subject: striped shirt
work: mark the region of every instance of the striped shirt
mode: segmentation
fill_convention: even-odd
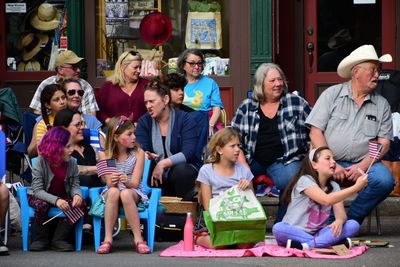
[[[118,171],[118,172],[127,174],[128,181],[132,180],[131,179],[134,168],[136,165],[136,160],[137,162],[136,156],[134,151],[132,151],[126,160],[122,162],[116,162],[116,167]],[[139,188],[131,188],[131,190],[135,192],[141,197],[141,201],[143,202],[147,202],[148,198],[142,183],[140,183],[138,187]],[[118,186],[120,190],[126,189],[126,185],[120,182],[119,181]],[[106,190],[102,192],[102,195],[106,192],[107,188]]]
[[[306,100],[294,94],[286,93],[280,99],[280,106],[277,114],[278,124],[278,128],[284,152],[283,156],[276,160],[288,164],[296,160],[299,160],[303,158],[305,153],[308,149],[309,131],[305,124],[305,120],[311,111],[311,108]],[[245,99],[238,108],[231,123],[232,127],[236,129],[241,134],[241,145],[246,157],[247,162],[250,164],[253,160],[256,147],[257,136],[260,122],[260,117],[258,111],[259,107],[259,103],[253,99]]]

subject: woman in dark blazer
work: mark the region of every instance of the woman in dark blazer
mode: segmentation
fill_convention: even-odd
[[[151,173],[151,182],[152,186],[161,186],[163,195],[181,197],[187,200],[192,199],[193,195],[193,191],[199,168],[202,163],[196,148],[198,140],[198,135],[197,124],[188,113],[172,108],[169,89],[159,81],[156,80],[146,85],[144,91],[144,101],[148,112],[139,119],[137,124],[136,135],[137,141],[146,153],[147,158],[153,161],[154,168]]]

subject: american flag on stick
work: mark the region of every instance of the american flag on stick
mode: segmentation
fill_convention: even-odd
[[[372,159],[372,160],[368,168],[366,173],[368,173],[371,167],[376,159],[379,159],[383,145],[374,140],[370,140],[368,146],[368,154]]]
[[[66,217],[67,222],[71,225],[72,225],[78,221],[84,214],[83,210],[79,207],[74,207],[76,208],[71,208],[69,211],[65,212],[64,213]]]
[[[381,154],[382,144],[379,143],[373,140],[370,140],[369,142],[368,153],[371,158],[374,159],[374,160],[379,158]]]
[[[111,159],[107,159],[109,160],[101,160],[96,164],[98,175],[99,176],[103,176],[109,174],[116,173],[117,171],[115,160]]]

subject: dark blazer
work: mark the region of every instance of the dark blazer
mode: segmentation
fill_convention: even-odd
[[[170,150],[172,154],[175,154],[181,152],[185,155],[186,162],[192,164],[198,168],[201,167],[202,163],[196,150],[198,139],[198,133],[197,124],[189,114],[183,111],[175,109],[175,118],[173,128],[171,132]],[[136,135],[137,143],[139,143],[143,150],[153,152],[152,137],[152,117],[147,113],[138,120],[136,131]]]

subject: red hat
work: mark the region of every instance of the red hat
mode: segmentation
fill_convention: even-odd
[[[169,17],[163,13],[159,12],[152,12],[154,13],[147,14],[141,21],[139,29],[140,30],[140,34],[143,40],[147,43],[153,45],[161,45],[167,41],[168,41],[172,34],[172,25],[171,21]]]

